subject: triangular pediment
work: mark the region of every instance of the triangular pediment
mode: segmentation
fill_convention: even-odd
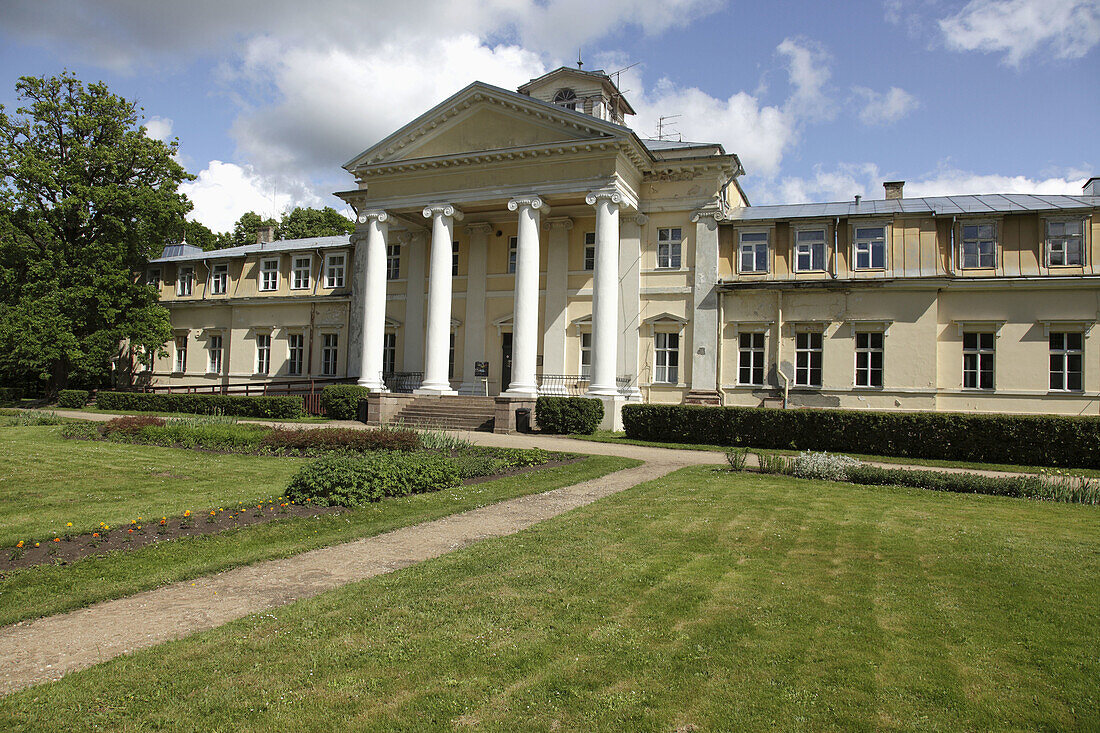
[[[362,153],[344,166],[351,172],[360,167],[424,158],[435,158],[498,150],[505,150],[563,143],[575,143],[580,140],[625,138],[631,135],[628,129],[597,118],[478,82],[471,85]]]

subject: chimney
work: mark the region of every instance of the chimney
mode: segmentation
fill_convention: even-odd
[[[903,198],[903,193],[904,181],[889,181],[883,183],[885,191],[885,200],[899,199]]]
[[[1083,195],[1088,196],[1100,196],[1100,177],[1091,177],[1086,183],[1083,188]]]
[[[854,202],[857,207],[860,205],[861,199],[861,195],[855,195],[854,198]]]
[[[269,243],[274,241],[274,233],[275,227],[270,225],[265,226],[260,226],[257,230],[257,244]]]

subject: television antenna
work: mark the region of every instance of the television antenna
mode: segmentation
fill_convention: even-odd
[[[667,121],[682,117],[681,113],[673,115],[660,116],[657,123],[656,136],[656,140],[671,140],[674,134],[678,142],[682,142],[682,134],[673,128],[675,123],[668,123]]]
[[[616,87],[619,87],[620,83],[620,75],[624,72],[640,64],[642,62],[635,62],[627,66],[612,73],[608,76],[614,78],[614,82],[613,82]]]

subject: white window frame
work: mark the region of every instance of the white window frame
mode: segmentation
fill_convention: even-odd
[[[1050,361],[1049,370],[1049,391],[1054,392],[1078,393],[1084,391],[1085,367],[1085,332],[1078,330],[1050,331],[1048,339]],[[1061,387],[1055,387],[1053,383],[1056,372],[1053,365],[1054,358],[1060,358],[1061,366],[1057,372],[1061,382]],[[1077,336],[1080,340],[1080,348],[1071,348],[1069,344],[1070,336]],[[1077,374],[1079,386],[1071,388],[1069,384],[1069,379],[1072,374]],[[1079,369],[1070,369],[1070,361],[1075,356]],[[1054,344],[1055,337],[1061,337],[1061,343],[1057,348]]]
[[[177,283],[176,294],[179,298],[193,295],[194,275],[194,266],[181,266],[177,273]]]
[[[595,266],[596,238],[596,234],[593,230],[592,232],[585,232],[584,237],[584,243],[582,265],[582,270],[588,272],[594,271]]]
[[[146,282],[147,285],[151,286],[159,292],[161,288],[161,270],[158,268],[152,268],[148,270]]]
[[[873,329],[861,329],[854,332],[855,369],[854,374],[854,387],[866,389],[882,389],[885,385],[885,348],[886,336],[884,331]],[[875,354],[879,355],[879,365],[876,369],[873,364]],[[878,384],[874,383],[873,374],[878,371]],[[861,337],[866,337],[867,345],[860,345]],[[873,345],[876,336],[878,341],[878,346]],[[861,382],[861,371],[865,377]]]
[[[271,333],[257,333],[255,338],[256,342],[256,366],[255,373],[259,375],[267,375],[270,373],[271,355]]]
[[[1086,262],[1086,219],[1082,217],[1052,217],[1043,219],[1044,248],[1045,252],[1044,260],[1047,267],[1083,267]],[[1060,244],[1059,248],[1054,248],[1050,229],[1052,224],[1065,225],[1075,223],[1079,225],[1081,230],[1079,235],[1062,235],[1055,238]],[[1077,239],[1080,244],[1076,251],[1078,262],[1069,262],[1070,254],[1068,242],[1073,239]],[[1061,253],[1062,263],[1054,263],[1054,255],[1056,251]]]
[[[321,348],[321,376],[336,376],[338,372],[339,354],[339,334],[335,332],[327,332],[321,334],[322,347]]]
[[[760,330],[756,331],[742,330],[738,332],[737,384],[741,386],[750,386],[757,387],[764,386],[767,375],[766,349],[767,343],[766,331]],[[743,371],[747,369],[751,378],[746,382],[742,377]],[[756,371],[760,376],[759,382],[753,378]],[[744,344],[746,336],[749,340],[749,345]]]
[[[962,335],[962,385],[963,389],[987,392],[995,390],[996,382],[996,347],[997,333],[993,330],[965,330]],[[990,381],[988,386],[982,386],[982,375],[988,373]],[[974,336],[974,345],[969,348],[967,344],[968,336]],[[987,346],[983,344],[987,335],[991,346]],[[968,375],[973,377],[972,384],[968,384]],[[973,361],[973,368],[969,368],[969,361]]]
[[[516,270],[517,255],[518,249],[518,236],[510,236],[508,239],[508,256],[506,270],[506,274],[515,274]]]
[[[287,334],[287,374],[291,376],[299,376],[303,374],[305,359],[305,337],[304,333],[298,332]]]
[[[274,292],[278,290],[280,271],[280,265],[279,258],[264,258],[260,260],[259,277],[259,290],[262,292]],[[274,269],[268,266],[274,262]]]
[[[582,380],[589,381],[591,377],[592,357],[592,333],[590,330],[580,331],[579,338],[579,374]]]
[[[188,344],[189,336],[185,335],[177,335],[174,340],[175,351],[173,367],[174,367],[173,373],[186,373]]]
[[[654,362],[654,383],[673,385],[679,384],[680,374],[680,361],[681,331],[666,331],[660,330],[653,333]],[[674,345],[669,344],[675,339]]]
[[[224,365],[223,361],[224,351],[224,342],[222,334],[212,334],[208,336],[207,346],[208,358],[207,374],[221,375]]]
[[[662,227],[657,229],[657,269],[677,270],[682,269],[682,253],[683,227]]]
[[[391,243],[386,245],[386,280],[393,281],[400,278],[401,251],[402,245],[399,243]]]
[[[793,271],[797,273],[810,272],[825,272],[828,266],[827,227],[822,225],[796,227],[793,231],[793,244],[792,249]],[[799,242],[800,235],[811,232],[821,232],[821,242],[813,241],[805,243]],[[820,267],[813,267],[813,251],[816,245],[820,245]],[[804,267],[800,264],[804,253],[807,257],[809,262],[808,266]]]
[[[766,274],[770,271],[771,249],[771,230],[766,228],[757,228],[753,229],[738,229],[737,266],[739,274]],[[753,269],[745,268],[745,264],[746,246],[752,258]],[[764,241],[750,240],[746,242],[745,235],[764,235]],[[760,253],[759,248],[763,244],[763,269],[759,268]]]
[[[211,266],[210,273],[210,291],[212,295],[224,295],[228,292],[229,269],[228,263],[216,263]]]
[[[325,287],[331,289],[340,288],[344,287],[347,262],[347,258],[345,253],[330,253],[325,255]],[[334,263],[338,258],[339,264]]]
[[[800,329],[795,331],[795,386],[812,389],[819,389],[823,386],[824,362],[823,358],[824,344],[824,334],[822,330],[814,329]],[[812,379],[815,368],[818,374],[818,378],[816,382]],[[806,337],[807,345],[800,344],[801,337]],[[813,336],[817,337],[818,343],[816,348],[813,344]],[[815,354],[817,363],[814,367]]]
[[[889,259],[888,255],[890,235],[890,225],[886,222],[861,222],[852,225],[851,265],[854,271],[883,271],[887,269],[889,264]],[[881,229],[882,264],[878,267],[874,263],[874,244],[880,241],[878,237],[858,237],[860,229],[866,230],[873,229]],[[868,264],[864,266],[859,265],[861,250],[865,250]]]
[[[964,220],[959,223],[958,237],[959,247],[958,258],[962,269],[996,269],[999,258],[999,223],[995,220]],[[982,244],[991,243],[991,251],[988,255],[990,262],[987,264],[983,264]],[[973,243],[973,264],[968,264],[968,243]],[[992,227],[992,234],[988,237],[982,237],[981,232],[981,227]],[[978,232],[974,237],[968,238],[965,230],[972,227],[977,228]]]
[[[292,259],[292,267],[291,290],[308,290],[312,284],[312,256],[294,256]],[[306,264],[302,268],[302,262]],[[302,276],[304,272],[304,279]]]

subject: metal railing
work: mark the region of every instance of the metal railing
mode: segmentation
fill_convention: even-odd
[[[537,377],[540,394],[550,396],[583,396],[587,391],[590,380],[589,376],[581,375],[542,374]]]
[[[421,386],[423,378],[423,372],[392,372],[388,373],[383,373],[382,378],[388,392],[398,393],[411,393]]]
[[[119,390],[152,393],[179,394],[213,394],[255,396],[301,396],[306,414],[317,415],[323,414],[320,401],[321,392],[325,386],[355,383],[355,378],[322,378],[257,382],[209,382],[193,384],[135,385],[131,390]]]

